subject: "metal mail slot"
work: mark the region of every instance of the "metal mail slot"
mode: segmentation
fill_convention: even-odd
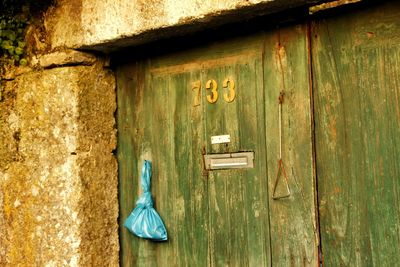
[[[254,152],[240,152],[238,153],[214,154],[204,155],[205,166],[207,170],[228,169],[237,169],[254,168]]]

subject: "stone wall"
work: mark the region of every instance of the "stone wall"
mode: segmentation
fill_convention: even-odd
[[[111,71],[103,67],[103,62],[87,55],[75,52],[67,52],[41,58],[42,66],[52,69],[31,70],[3,83],[2,96],[0,103],[0,185],[0,266],[118,266],[118,252],[117,219],[118,215],[117,194],[117,164],[112,152],[116,146],[116,138],[114,114],[116,108],[115,99],[115,80]]]

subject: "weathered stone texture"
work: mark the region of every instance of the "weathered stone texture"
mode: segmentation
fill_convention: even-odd
[[[121,47],[143,43],[203,28],[234,21],[238,21],[259,15],[272,13],[297,6],[322,2],[324,0],[231,0],[227,1],[203,0],[121,0],[117,1],[111,0],[60,0],[57,8],[48,13],[46,27],[51,36],[51,47],[56,48],[60,47],[79,48],[87,48],[105,51],[114,50]]]
[[[68,67],[28,73],[17,77],[14,81],[6,82],[0,107],[0,189],[0,266],[98,266],[101,260],[103,266],[118,266],[118,251],[117,218],[118,214],[116,162],[112,153],[116,145],[113,113],[115,109],[115,84],[113,75],[98,65],[92,66]]]
[[[64,66],[85,65],[90,65],[94,64],[97,60],[96,56],[92,54],[77,51],[73,50],[66,50],[64,51],[58,51],[51,53],[39,56],[38,63],[39,67],[44,68],[48,68]]]
[[[78,131],[77,163],[79,167],[79,175],[82,186],[82,195],[80,205],[81,228],[80,233],[81,239],[80,254],[84,256],[80,260],[80,266],[118,266],[119,256],[118,226],[117,222],[118,212],[118,203],[117,163],[112,153],[116,146],[116,133],[114,115],[116,109],[115,82],[113,74],[109,71],[100,71],[96,66],[80,72],[77,78],[80,89],[78,93],[79,118]]]
[[[11,225],[6,218],[6,214],[10,214],[10,208],[4,206],[4,202],[8,200],[5,196],[5,189],[3,185],[6,180],[8,180],[8,176],[4,171],[9,167],[12,162],[17,162],[21,159],[18,151],[19,141],[19,126],[18,117],[15,113],[15,107],[16,93],[15,88],[9,84],[2,82],[0,86],[1,93],[0,106],[0,186],[0,245],[0,266],[4,266],[6,262],[6,258],[9,242],[7,242],[7,236],[6,231]]]

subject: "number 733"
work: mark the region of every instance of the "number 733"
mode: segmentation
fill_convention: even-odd
[[[236,96],[235,85],[234,81],[229,78],[227,78],[223,81],[222,86],[225,91],[223,95],[224,100],[228,103],[230,103],[234,101]],[[207,101],[212,104],[216,102],[217,102],[218,98],[219,98],[218,87],[217,81],[213,79],[206,81],[205,89],[211,93],[207,94],[206,97]],[[195,95],[194,99],[193,106],[199,106],[201,103],[201,80],[200,82],[199,80],[192,83],[192,90],[195,91]]]

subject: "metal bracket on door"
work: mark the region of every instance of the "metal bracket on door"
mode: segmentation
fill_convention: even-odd
[[[289,197],[291,193],[288,181],[288,177],[285,170],[282,158],[282,105],[284,98],[284,93],[285,92],[281,91],[279,97],[278,102],[279,100],[279,109],[278,113],[279,119],[279,151],[278,168],[276,177],[273,189],[272,199],[276,200]],[[282,174],[286,183],[286,188],[288,193],[286,195],[276,196],[275,195],[280,175],[281,174]]]
[[[278,169],[276,178],[275,183],[273,189],[272,199],[276,200],[288,197],[292,194],[291,193],[288,182],[288,178],[286,172],[284,168],[283,161],[280,159],[278,162]],[[286,184],[286,188],[288,193],[286,195],[276,196],[275,195],[276,190],[279,179],[281,173],[283,174]]]

